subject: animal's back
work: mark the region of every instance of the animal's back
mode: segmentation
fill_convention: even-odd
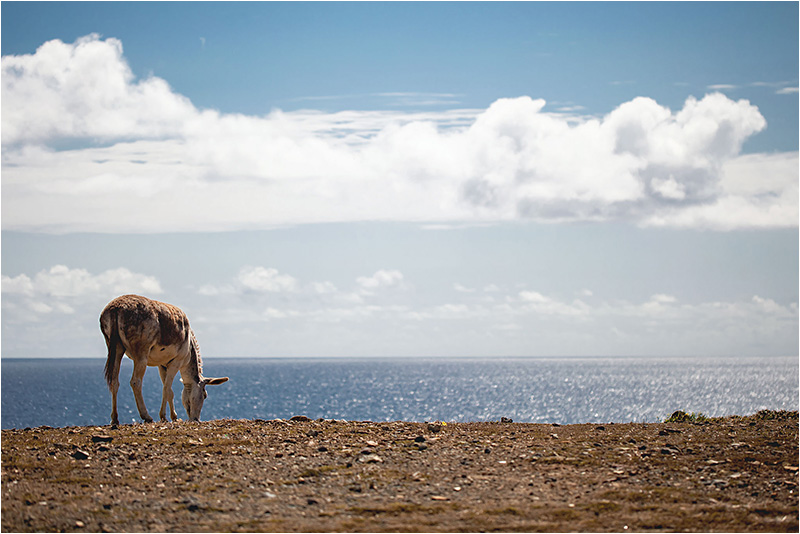
[[[101,314],[100,320],[102,333],[108,338],[112,337],[115,333],[125,341],[151,339],[161,345],[181,344],[188,337],[189,323],[184,313],[176,306],[137,295],[123,295],[112,300],[105,308]]]

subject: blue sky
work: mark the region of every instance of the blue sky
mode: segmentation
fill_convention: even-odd
[[[104,356],[96,315],[119,292],[137,292],[178,304],[187,311],[207,356],[332,356],[763,355],[798,354],[798,233],[798,8],[796,2],[633,3],[246,3],[4,2],[2,6],[2,194],[3,356]]]

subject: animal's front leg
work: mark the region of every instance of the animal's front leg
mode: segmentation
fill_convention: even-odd
[[[162,400],[159,414],[161,421],[166,421],[166,404],[169,403],[171,421],[176,421],[178,418],[177,414],[174,408],[174,394],[172,388],[172,383],[177,372],[178,368],[176,367],[159,366],[159,369],[163,387],[162,392]]]
[[[142,387],[143,379],[146,369],[146,359],[134,359],[134,369],[130,384],[133,391],[134,396],[141,419],[145,422],[153,422],[153,418],[149,415],[145,405],[142,393]]]

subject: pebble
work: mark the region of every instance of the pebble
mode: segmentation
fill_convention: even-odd
[[[85,523],[79,520],[75,522],[75,527],[79,528],[83,528],[86,526]]]
[[[91,437],[91,441],[95,443],[107,442],[111,442],[114,438],[112,436],[104,435],[94,435]]]
[[[366,463],[383,463],[382,458],[376,454],[373,453],[369,454],[361,455],[358,459],[359,462]]]
[[[427,440],[422,436],[417,436],[414,440],[415,442],[419,443],[423,443]]]
[[[310,418],[304,415],[295,415],[289,419],[289,421],[296,422],[306,422],[310,421]]]
[[[505,417],[501,417],[500,423],[513,423],[513,420],[510,418]]]
[[[85,460],[90,458],[90,455],[86,452],[79,449],[78,448],[71,456],[76,459],[79,460]]]

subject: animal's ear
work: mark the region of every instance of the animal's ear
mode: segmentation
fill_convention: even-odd
[[[223,377],[219,378],[208,378],[204,379],[204,383],[207,385],[216,385],[221,384],[229,380],[229,378],[227,377]]]

